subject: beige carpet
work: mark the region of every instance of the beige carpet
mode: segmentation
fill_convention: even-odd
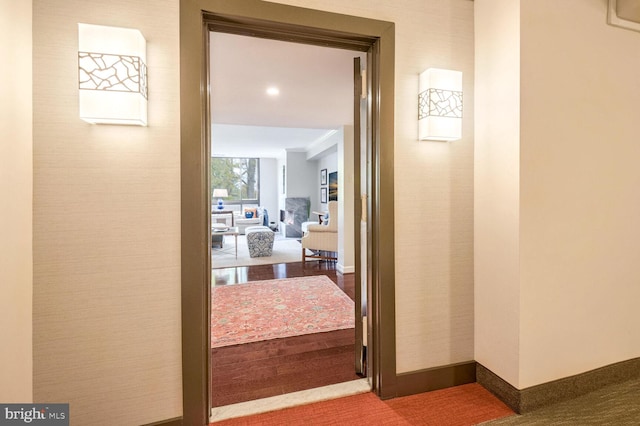
[[[216,247],[212,248],[212,268],[220,268],[242,266],[247,266],[282,263],[301,262],[301,244],[295,239],[286,239],[279,235],[275,238],[272,256],[251,258],[246,241],[246,236],[238,235],[238,256],[236,260],[235,255],[235,240],[233,236],[224,236],[224,244],[222,249]]]

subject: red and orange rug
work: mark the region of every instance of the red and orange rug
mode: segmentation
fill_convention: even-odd
[[[271,412],[213,423],[212,426],[248,426],[252,425],[273,426],[287,425],[336,426],[348,425],[355,426],[363,425],[390,426],[469,426],[515,414],[509,408],[479,384],[474,383],[441,390],[383,401],[373,394],[368,393],[289,408]]]
[[[286,337],[344,329],[354,327],[354,302],[325,275],[258,281],[249,283],[214,287],[212,291],[212,309],[211,344],[213,348]]]

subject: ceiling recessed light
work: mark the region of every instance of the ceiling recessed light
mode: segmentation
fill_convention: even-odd
[[[266,93],[270,96],[275,96],[279,95],[280,92],[278,88],[273,86],[268,88],[267,87]]]

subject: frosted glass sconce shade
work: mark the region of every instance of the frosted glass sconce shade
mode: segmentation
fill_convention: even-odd
[[[461,138],[463,101],[462,92],[462,72],[434,68],[430,68],[420,74],[419,93],[418,99],[419,103],[418,119],[419,127],[419,140],[453,141]]]
[[[139,30],[124,28],[84,24],[78,24],[79,32],[79,50],[78,54],[79,80],[79,100],[80,118],[90,123],[134,125],[147,126],[147,79],[146,56],[146,41]]]

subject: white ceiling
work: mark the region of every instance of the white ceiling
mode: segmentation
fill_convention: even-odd
[[[219,33],[211,33],[211,44],[212,151],[212,155],[276,157],[281,155],[284,149],[300,150],[325,136],[327,132],[353,122],[353,58],[357,56],[364,57],[363,53],[345,50]],[[273,97],[266,95],[266,88],[276,86],[280,91],[279,96]]]

